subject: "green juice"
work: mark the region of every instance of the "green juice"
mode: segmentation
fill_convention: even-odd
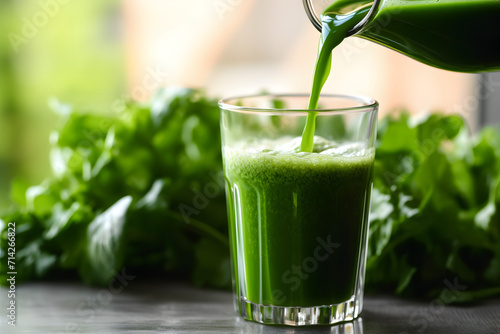
[[[313,153],[285,152],[276,150],[271,143],[264,149],[225,149],[224,162],[228,196],[232,255],[236,281],[236,293],[252,303],[279,306],[298,306],[303,307],[335,304],[347,301],[352,297],[357,286],[356,279],[362,258],[362,247],[366,233],[374,153],[353,156],[337,155],[333,152],[321,154],[318,148]],[[345,151],[342,146],[335,149]]]

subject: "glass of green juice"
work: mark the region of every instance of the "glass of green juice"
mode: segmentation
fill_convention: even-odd
[[[220,100],[223,161],[227,196],[235,305],[237,312],[245,319],[267,324],[284,325],[324,325],[355,319],[361,311],[362,307],[368,224],[375,146],[378,103],[369,97],[340,95],[321,95],[318,110],[307,110],[309,95],[258,95],[231,98]],[[309,113],[316,114],[313,153],[300,152],[302,131]]]

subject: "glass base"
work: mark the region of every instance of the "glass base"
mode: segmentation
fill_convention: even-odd
[[[353,297],[345,302],[337,304],[327,305],[312,307],[286,307],[269,305],[265,305],[253,303],[242,298],[239,310],[240,315],[246,320],[254,321],[262,324],[275,325],[301,326],[314,325],[330,325],[347,321],[351,321],[358,317],[362,309],[362,298]]]

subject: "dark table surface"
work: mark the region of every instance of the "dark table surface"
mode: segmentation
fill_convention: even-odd
[[[365,298],[365,306],[361,317],[357,321],[334,326],[297,327],[267,326],[242,320],[234,312],[231,292],[199,289],[183,283],[162,282],[158,280],[137,280],[129,281],[125,284],[106,288],[91,288],[78,283],[57,282],[25,284],[17,287],[16,299],[17,311],[16,327],[8,326],[6,320],[6,311],[7,292],[5,288],[0,289],[3,313],[0,319],[0,333],[150,333],[289,333],[410,334],[452,333],[457,334],[500,334],[500,299],[495,299],[482,302],[472,306],[443,305],[439,300],[429,302],[404,300],[386,296],[369,296]]]

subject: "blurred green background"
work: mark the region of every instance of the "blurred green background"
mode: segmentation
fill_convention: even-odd
[[[0,209],[9,206],[9,190],[12,180],[21,179],[30,184],[37,184],[49,174],[49,132],[57,128],[58,117],[49,107],[51,98],[56,98],[62,102],[84,109],[109,112],[110,106],[126,89],[123,44],[121,29],[120,1],[113,0],[96,2],[76,1],[59,1],[53,0],[39,1],[0,0],[0,26],[4,36],[0,42]]]
[[[300,1],[276,0],[245,0],[221,13],[217,8],[218,1],[107,0],[99,2],[60,0],[0,0],[0,25],[4,37],[0,42],[0,217],[6,221],[19,221],[18,246],[24,250],[18,262],[25,279],[56,277],[61,272],[78,274],[86,283],[106,283],[111,270],[132,266],[146,273],[189,274],[197,285],[229,286],[226,211],[222,192],[202,214],[187,225],[178,205],[193,202],[201,188],[213,181],[209,173],[220,171],[220,143],[218,139],[218,114],[215,100],[196,90],[164,90],[153,114],[152,107],[132,103],[124,110],[131,117],[119,118],[117,107],[127,96],[144,101],[160,86],[201,87],[210,97],[249,94],[264,89],[274,92],[309,92],[319,34],[306,18]],[[380,117],[393,113],[395,120],[383,119],[378,130],[382,148],[377,151],[375,190],[379,206],[371,205],[375,213],[371,241],[374,251],[367,270],[373,288],[388,287],[398,293],[440,293],[444,275],[465,279],[475,290],[461,296],[463,301],[500,293],[500,186],[500,140],[498,128],[487,129],[476,139],[471,138],[466,128],[476,129],[499,121],[500,75],[455,73],[437,70],[374,43],[359,44],[360,39],[348,38],[333,56],[334,70],[324,92],[374,96],[381,104]],[[95,166],[102,155],[107,162],[97,168],[96,177],[84,177],[82,156],[60,181],[31,197],[41,197],[40,205],[19,209],[5,219],[1,212],[10,206],[10,184],[22,182],[15,192],[22,207],[27,185],[36,185],[50,175],[49,135],[65,121],[49,107],[57,101],[101,116],[74,113],[59,145],[78,155],[89,140],[94,144],[89,166]],[[113,113],[117,131],[113,130],[113,151],[92,132],[102,115]],[[449,135],[434,146],[424,162],[414,157],[425,149],[435,127]],[[118,205],[126,222],[105,213],[124,197],[130,206]],[[153,127],[152,114],[165,118],[165,128]],[[203,154],[192,159],[186,148],[195,145]],[[401,110],[414,114],[439,111],[433,116],[411,118]],[[385,171],[397,177],[397,188],[390,187]],[[277,29],[276,18],[285,5],[288,11]],[[468,121],[466,127],[454,116],[445,117],[441,114],[457,113]],[[111,228],[120,222],[123,228]],[[419,208],[421,216],[412,214]]]
[[[60,127],[59,118],[48,106],[56,100],[79,109],[96,113],[112,113],[116,102],[122,102],[126,94],[145,102],[159,86],[178,86],[204,88],[210,96],[225,96],[255,93],[263,89],[275,92],[308,92],[311,84],[312,70],[316,56],[318,32],[309,22],[300,1],[289,5],[288,0],[248,0],[232,6],[221,14],[216,1],[194,0],[180,1],[133,0],[89,2],[62,0],[0,0],[0,26],[4,37],[0,42],[0,210],[10,206],[9,189],[14,179],[29,185],[39,184],[49,174],[49,133]],[[474,129],[478,126],[476,105],[466,103],[474,92],[479,75],[458,73],[437,70],[374,43],[359,44],[360,38],[348,38],[333,56],[334,65],[332,76],[323,90],[330,93],[353,93],[375,97],[381,104],[380,116],[406,109],[413,113],[437,110],[446,113],[460,112]],[[276,26],[276,19],[284,5],[288,8],[282,25]],[[184,19],[188,12],[192,21]]]

